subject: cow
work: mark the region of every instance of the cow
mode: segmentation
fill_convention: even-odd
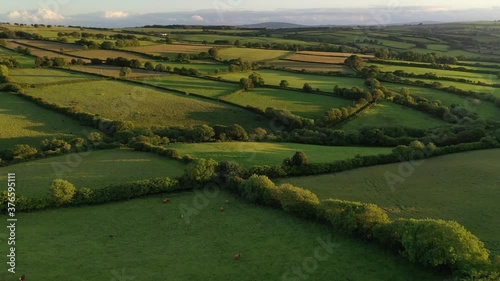
[[[24,274],[18,279],[21,281],[25,281],[26,280],[26,276]]]
[[[170,198],[166,198],[163,200],[163,204],[170,203],[171,199],[170,201]]]
[[[233,258],[234,261],[239,261],[241,258],[241,254],[235,254]]]
[[[224,207],[221,207],[220,210],[222,212],[226,211],[225,210]]]

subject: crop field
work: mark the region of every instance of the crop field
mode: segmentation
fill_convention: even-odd
[[[176,55],[180,53],[197,54],[203,52],[207,52],[212,47],[203,45],[194,45],[172,44],[164,44],[158,45],[159,44],[155,45],[136,47],[129,47],[124,49],[148,54],[164,56],[171,54],[175,54]]]
[[[345,130],[359,129],[365,126],[374,127],[388,127],[399,126],[420,129],[431,128],[446,125],[445,122],[432,116],[410,108],[405,107],[389,102],[384,101],[379,103],[378,103],[373,107],[362,112],[354,119],[348,122],[343,128]]]
[[[414,168],[414,172],[401,183],[397,183],[392,190],[387,182],[384,175],[388,172],[398,175],[398,169],[401,164],[384,165],[359,169],[330,175],[283,179],[282,182],[287,182],[310,189],[321,198],[335,197],[345,200],[351,200],[377,204],[389,211],[395,217],[438,218],[458,221],[475,234],[479,236],[495,254],[500,254],[500,237],[497,232],[499,225],[498,218],[500,212],[498,208],[500,179],[498,173],[500,166],[500,149],[494,149],[449,155],[426,160]]]
[[[270,62],[270,64],[279,68],[283,68],[298,71],[304,70],[314,72],[333,72],[350,73],[354,73],[351,69],[343,65],[330,65],[322,63],[315,63],[298,61],[280,60]]]
[[[63,179],[69,181],[78,188],[87,188],[94,189],[101,188],[107,185],[154,178],[169,177],[173,178],[180,176],[184,173],[184,165],[179,162],[149,153],[137,152],[130,150],[97,150],[81,154],[72,154],[60,156],[13,165],[9,167],[0,168],[0,180],[5,181],[7,173],[15,173],[21,175],[31,175],[28,177],[21,177],[18,182],[20,187],[17,192],[20,195],[37,198],[41,198],[49,193],[49,189],[52,181],[56,179]]]
[[[241,92],[224,97],[222,99],[241,105],[256,107],[264,110],[268,107],[273,107],[277,109],[287,110],[297,115],[310,118],[319,118],[327,111],[332,108],[340,108],[352,105],[352,101],[332,96],[319,95],[293,91],[273,89],[262,89],[258,88],[250,91]]]
[[[104,117],[113,120],[131,121],[138,127],[167,126],[190,126],[202,124],[221,124],[226,125],[241,124],[245,127],[258,127],[260,122],[256,121],[256,115],[245,110],[239,108],[199,99],[166,91],[160,91],[146,87],[125,82],[109,81],[99,81],[85,84],[85,87],[76,87],[72,84],[45,87],[28,91],[28,94],[53,102],[103,116]],[[59,93],[67,93],[62,95]]]
[[[241,58],[245,61],[252,61],[250,62],[269,60],[275,59],[286,56],[291,53],[287,51],[277,50],[251,49],[249,48],[226,48],[219,51],[219,56],[224,60],[236,59]]]
[[[399,92],[404,88],[408,89],[412,95],[420,96],[426,98],[430,100],[439,100],[443,102],[443,104],[449,107],[453,104],[455,104],[477,113],[482,117],[486,119],[500,119],[500,112],[499,108],[492,103],[487,101],[475,100],[469,99],[465,97],[442,91],[431,89],[419,87],[396,84],[388,83],[383,84],[389,89]]]
[[[61,114],[44,109],[10,93],[0,93],[0,146],[1,150],[14,147],[17,144],[27,144],[33,146],[38,147],[43,139],[59,138],[82,135],[84,131],[91,132],[90,128],[80,126],[78,122],[68,118]]]
[[[146,60],[150,60],[148,57],[132,53],[119,51],[120,50],[86,50],[84,51],[79,51],[71,52],[72,55],[79,56],[91,59],[93,58],[97,58],[102,60],[106,60],[108,58],[113,58],[122,57],[126,58],[130,60],[135,59],[142,61]]]
[[[308,160],[312,163],[327,163],[335,161],[353,158],[357,155],[368,155],[387,154],[391,153],[392,148],[364,147],[336,147],[287,143],[265,143],[243,142],[231,142],[229,143],[182,144],[173,144],[166,147],[178,150],[183,155],[188,154],[199,158],[212,159],[219,161],[235,161],[246,167],[250,167],[254,165],[281,165],[286,158],[290,158],[298,151],[302,151],[308,156]]]
[[[39,280],[54,280],[69,276],[75,276],[89,280],[113,279],[117,276],[140,276],[141,280],[155,279],[159,276],[167,276],[172,280],[253,280],[278,280],[288,271],[308,257],[314,254],[314,250],[320,246],[318,239],[325,241],[330,237],[336,246],[327,260],[321,263],[309,280],[330,280],[339,281],[353,278],[357,280],[367,278],[371,280],[424,280],[435,281],[442,280],[444,276],[426,269],[412,265],[393,254],[371,245],[346,238],[321,225],[295,218],[279,210],[263,208],[240,199],[236,199],[230,194],[223,191],[195,215],[190,216],[188,222],[180,216],[179,206],[193,206],[194,193],[171,194],[172,204],[160,204],[164,196],[156,196],[100,206],[53,210],[18,215],[19,221],[23,221],[23,231],[31,234],[25,236],[19,246],[16,254],[23,257],[23,263],[19,263],[17,270],[22,273],[29,270],[31,278]],[[241,253],[241,261],[235,262],[232,258],[235,253]],[[143,263],[138,267],[137,260],[139,255]],[[226,212],[218,211],[221,206],[225,206]],[[192,267],[193,257],[196,257],[196,266]],[[52,239],[57,228],[57,239]]]
[[[147,83],[153,85],[186,92],[187,93],[192,93],[212,98],[217,98],[228,95],[240,90],[240,86],[232,83],[226,83],[190,77],[186,76],[174,75],[165,75],[158,77],[152,77],[137,79],[139,81]]]
[[[70,72],[61,70],[45,69],[28,68],[24,69],[11,69],[8,74],[13,78],[16,83],[23,84],[33,85],[51,83],[64,82],[73,81],[77,82],[81,82],[85,81],[89,79],[94,79],[99,78],[95,76]]]
[[[333,92],[333,90],[336,85],[347,88],[356,87],[364,88],[364,80],[356,78],[337,77],[303,74],[272,70],[260,70],[254,72],[260,73],[265,81],[266,84],[271,85],[279,85],[282,80],[288,80],[290,87],[302,89],[305,83],[309,83],[314,89],[318,88],[322,91],[329,92]],[[239,82],[241,78],[250,76],[252,72],[248,72],[244,73],[232,73],[219,75],[224,79]]]
[[[335,64],[343,64],[346,59],[345,57],[322,56],[309,55],[301,54],[294,54],[287,57],[285,58],[288,60],[296,61],[311,62],[316,63]]]

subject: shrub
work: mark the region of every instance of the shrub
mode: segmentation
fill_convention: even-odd
[[[218,164],[215,160],[199,159],[195,159],[186,169],[186,177],[191,180],[199,182],[207,182],[211,180],[215,174],[216,169]]]
[[[308,218],[317,218],[317,212],[320,202],[317,196],[313,193],[311,191],[296,187],[290,184],[283,184],[278,187],[277,193],[279,197],[280,203],[283,209],[288,212],[293,213],[301,217]]]
[[[75,194],[76,193],[76,189],[74,185],[67,181],[59,179],[57,179],[52,182],[51,189],[51,198],[55,203],[57,205],[61,205],[70,202]]]
[[[35,148],[28,145],[24,145],[20,144],[22,145],[16,145],[13,150],[13,155],[15,159],[19,159],[21,160],[26,159],[30,159],[36,156],[38,152],[39,151]]]
[[[277,194],[277,190],[275,185],[267,176],[253,175],[249,178],[240,185],[240,191],[242,195],[247,199],[253,202],[270,206],[280,206],[279,200]]]

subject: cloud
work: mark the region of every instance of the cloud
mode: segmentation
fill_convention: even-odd
[[[204,21],[204,18],[202,16],[198,15],[193,15],[191,18],[192,20],[197,21]]]
[[[124,12],[120,11],[107,11],[105,14],[105,18],[115,19],[118,18],[125,18],[129,16],[129,13]]]
[[[49,21],[60,21],[65,19],[65,17],[55,12],[48,9],[40,8],[38,10],[24,11],[13,11],[7,14],[9,19],[17,20],[34,22]]]

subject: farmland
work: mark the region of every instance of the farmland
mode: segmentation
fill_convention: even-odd
[[[107,185],[122,183],[135,180],[150,179],[164,177],[176,177],[183,174],[184,167],[181,163],[151,154],[126,150],[98,150],[81,154],[73,154],[23,163],[11,166],[7,168],[0,168],[1,180],[5,180],[5,176],[8,172],[12,172],[22,175],[30,175],[19,180],[19,184],[23,187],[18,190],[19,195],[38,198],[46,196],[49,192],[49,188],[53,180],[58,179],[63,179],[69,181],[79,188],[87,188],[94,189],[101,188]]]
[[[218,161],[235,161],[247,167],[255,165],[281,165],[284,159],[292,157],[295,152],[302,151],[307,154],[311,163],[326,163],[340,160],[353,158],[357,155],[373,155],[390,153],[391,148],[363,147],[330,147],[311,145],[307,145],[288,143],[259,143],[235,142],[233,143],[187,144],[181,144],[169,145],[168,148],[172,148],[177,150],[182,154],[189,154],[199,158],[214,159]]]
[[[90,79],[96,79],[96,77],[88,75],[57,70],[45,69],[15,69],[10,71],[10,75],[17,83],[24,84],[35,85],[40,84],[44,84],[58,82],[66,82],[70,81],[79,82],[83,82]]]
[[[323,56],[308,55],[296,54],[295,54],[290,56],[286,57],[287,60],[297,61],[308,62],[316,63],[335,64],[343,64],[346,58],[344,57]]]
[[[301,62],[285,60],[279,60],[275,61],[271,61],[272,65],[278,68],[282,68],[289,69],[297,71],[302,71],[304,70],[314,72],[333,72],[352,73],[352,70],[342,65],[335,65],[319,63]]]
[[[286,56],[289,52],[277,50],[266,50],[258,49],[236,48],[225,48],[220,51],[221,58],[226,60],[236,58],[241,58],[246,61],[257,61],[270,60]]]
[[[137,52],[160,56],[176,55],[180,53],[197,54],[203,52],[207,52],[210,48],[209,46],[201,45],[194,45],[172,44],[164,44],[160,45],[155,45],[136,47],[129,47],[124,49],[131,50]]]

